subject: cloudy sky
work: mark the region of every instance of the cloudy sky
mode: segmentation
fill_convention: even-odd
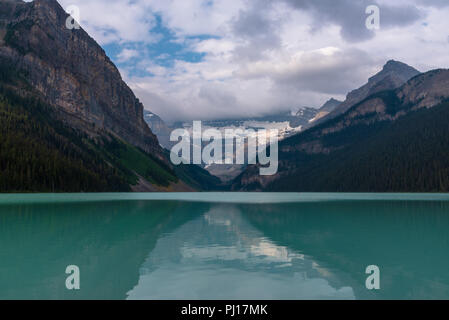
[[[318,107],[331,97],[343,99],[347,92],[363,84],[390,59],[403,61],[422,71],[449,66],[449,0],[187,0],[58,0],[62,6],[77,5],[80,9],[80,23],[103,47],[119,68],[123,77],[148,109],[158,114],[167,121],[208,119],[258,115],[305,106]],[[380,30],[371,31],[366,28],[366,7],[375,4],[380,8]]]

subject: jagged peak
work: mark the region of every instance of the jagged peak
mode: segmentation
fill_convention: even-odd
[[[377,82],[382,80],[388,76],[394,76],[399,78],[404,81],[406,81],[411,78],[421,73],[421,72],[405,63],[395,60],[389,60],[383,67],[381,71],[369,79],[369,82]]]
[[[326,104],[335,103],[342,103],[342,101],[340,101],[334,98],[330,98],[327,102],[326,100],[325,106]]]
[[[407,64],[397,60],[391,59],[392,60],[388,60],[386,64],[385,64],[383,68],[386,69],[398,67],[404,67],[413,68]]]
[[[331,98],[322,105],[319,109],[319,111],[323,111],[330,112],[332,111],[339,106],[342,102],[334,98]]]

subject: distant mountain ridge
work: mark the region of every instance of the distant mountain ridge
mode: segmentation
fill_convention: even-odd
[[[319,110],[319,112],[331,112],[335,110],[340,104],[341,106],[342,101],[337,100],[333,98],[332,98],[326,102]]]
[[[275,128],[279,129],[279,139],[281,140],[301,131],[304,126],[326,115],[337,107],[342,102],[332,98],[325,103],[321,108],[301,107],[288,112],[286,111],[264,116],[235,119],[210,120],[202,121],[203,127],[211,127],[220,130],[230,127],[236,127],[242,129],[258,129],[266,127]],[[149,111],[145,110],[144,115],[145,120],[151,129],[157,136],[162,146],[168,150],[176,143],[170,141],[170,135],[172,130],[179,128],[189,128],[192,124],[188,122],[181,122],[175,123],[169,126],[158,116]],[[239,175],[245,167],[244,165],[212,165],[203,166],[209,173],[220,178],[224,182],[228,182]]]
[[[332,98],[326,102],[318,111],[314,118],[310,119],[308,125],[309,126],[314,123],[320,119],[324,118],[336,109],[342,104],[342,101],[339,101],[333,98]]]
[[[308,107],[300,107],[289,111],[285,111],[273,113],[265,115],[249,117],[244,117],[232,119],[207,120],[202,122],[206,125],[223,127],[228,126],[238,126],[245,122],[249,121],[270,122],[288,122],[292,128],[298,127],[305,124],[316,115],[318,111],[316,108]]]
[[[245,117],[233,119],[227,119],[207,120],[201,121],[204,126],[220,128],[229,127],[233,126],[238,127],[244,126],[244,123],[249,122],[258,122],[287,123],[293,129],[305,126],[312,121],[314,121],[328,114],[338,107],[342,102],[332,98],[319,108],[305,107],[296,108],[290,111],[285,111],[266,115],[250,117]],[[168,124],[162,119],[159,116],[148,110],[144,110],[144,119],[154,134],[157,136],[160,143],[164,148],[169,149],[173,146],[173,142],[169,141],[171,132],[172,130],[185,127],[190,122],[188,121]]]
[[[386,90],[392,90],[401,86],[410,79],[420,74],[420,72],[414,68],[407,65],[408,64],[393,60],[389,60],[380,72],[370,78],[366,84],[359,88],[348,93],[345,101],[343,102],[326,116],[321,118],[312,125],[317,125],[344,113],[356,104],[373,94]]]
[[[389,191],[442,192],[449,192],[449,128],[446,124],[449,120],[449,70],[439,69],[415,76],[403,85],[396,89],[377,92],[359,102],[342,114],[334,117],[280,143],[279,170],[278,175],[267,177],[260,177],[256,166],[250,166],[233,183],[233,190],[302,191],[342,191],[385,192]],[[390,78],[385,76],[384,81],[390,82]]]

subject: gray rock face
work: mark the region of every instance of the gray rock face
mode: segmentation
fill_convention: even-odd
[[[162,119],[157,115],[149,111],[144,110],[144,118],[146,122],[152,131],[157,137],[162,147],[169,149],[175,144],[170,141],[170,135],[172,131]]]
[[[329,113],[335,110],[338,106],[342,104],[342,101],[337,100],[333,98],[332,98],[326,102],[319,110],[319,112],[329,112]]]
[[[422,74],[410,80],[402,86],[395,90],[385,91],[391,93],[385,97],[373,94],[355,105],[339,117],[322,124],[321,126],[312,128],[310,133],[314,138],[305,142],[297,144],[295,149],[311,154],[322,153],[331,153],[332,149],[321,148],[322,144],[322,139],[329,135],[337,133],[349,127],[363,124],[364,125],[380,121],[393,121],[411,112],[421,108],[431,108],[441,103],[449,98],[449,70],[444,70],[438,69]],[[288,152],[291,145],[284,150]],[[333,146],[337,149],[344,146]]]
[[[294,172],[303,163],[297,160],[298,155],[305,155],[309,156],[316,155],[331,155],[335,152],[343,150],[359,142],[360,137],[359,133],[342,138],[344,133],[353,128],[362,127],[367,128],[372,124],[393,122],[419,109],[434,107],[449,100],[449,70],[437,69],[414,77],[397,89],[378,92],[371,95],[354,105],[344,113],[332,119],[281,142],[279,146],[280,153],[279,160],[279,171],[276,175],[269,177],[259,176],[258,166],[248,166],[242,175],[234,181],[234,190],[253,190],[255,185],[257,190],[263,190],[274,181],[282,179]]]
[[[398,98],[402,100],[405,105],[413,105],[413,110],[420,108],[430,108],[440,103],[444,100],[449,98],[449,70],[437,69],[426,73],[412,79],[405,84],[397,93]]]
[[[342,102],[337,100],[333,98],[332,98],[326,102],[320,109],[318,109],[317,113],[314,118],[310,119],[305,127],[306,129],[312,126],[318,121],[328,115],[342,104]]]
[[[385,65],[381,71],[369,79],[368,83],[360,88],[353,91],[348,94],[346,100],[326,116],[315,122],[314,125],[322,123],[344,113],[353,106],[365,99],[371,95],[382,91],[395,89],[401,86],[412,78],[420,74],[419,71],[401,62],[390,60]]]
[[[308,107],[302,107],[297,111],[295,115],[292,115],[290,121],[289,119],[290,125],[291,127],[295,127],[304,126],[308,124],[310,120],[314,118],[317,114],[317,109]]]
[[[27,82],[49,103],[61,111],[61,117],[72,126],[91,135],[108,132],[154,155],[161,157],[161,150],[156,137],[145,123],[143,115],[143,106],[123,80],[118,70],[100,46],[82,29],[69,30],[66,26],[67,15],[61,6],[54,0],[37,0],[27,3],[17,0],[0,0],[0,63],[8,65],[26,75]]]

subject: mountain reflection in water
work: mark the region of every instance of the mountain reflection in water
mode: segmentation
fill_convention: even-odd
[[[0,299],[298,299],[449,299],[449,233],[449,200],[440,195],[342,195],[230,194],[194,194],[190,202],[187,195],[149,195],[100,195],[79,194],[75,195],[17,195],[0,197]],[[65,288],[65,267],[76,264],[81,270],[81,290],[71,292]],[[381,290],[369,291],[365,286],[367,265],[378,265],[381,271]]]

